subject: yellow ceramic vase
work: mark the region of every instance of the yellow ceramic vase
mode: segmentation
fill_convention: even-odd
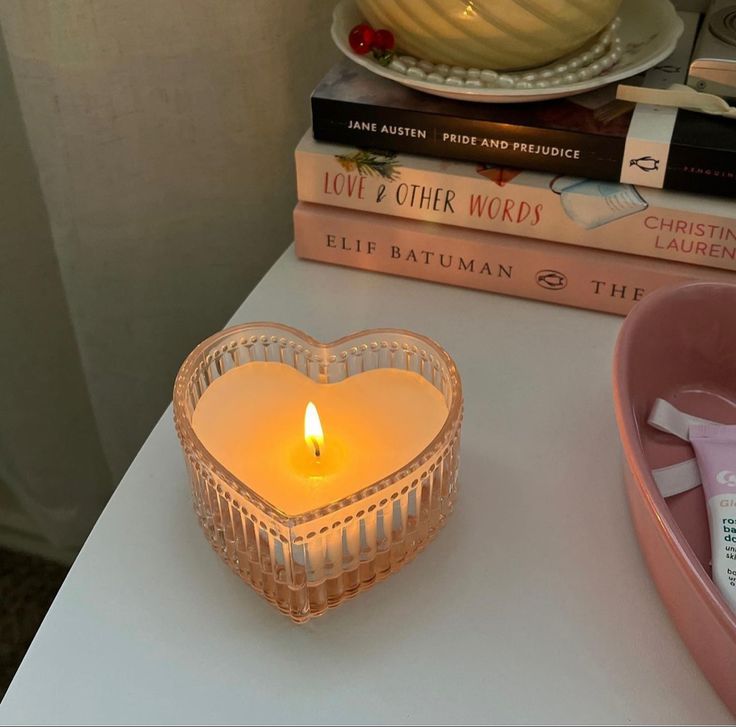
[[[367,21],[375,28],[387,28],[394,33],[398,49],[402,52],[437,63],[455,66],[510,70],[542,66],[577,50],[604,28],[615,17],[622,0],[357,0],[357,4]]]

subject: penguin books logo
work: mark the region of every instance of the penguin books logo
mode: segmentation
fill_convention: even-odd
[[[539,286],[548,290],[556,291],[564,289],[567,285],[568,281],[567,277],[561,272],[553,270],[541,270],[536,275],[536,282]]]
[[[659,170],[660,160],[648,155],[633,159],[630,160],[630,166],[635,166],[646,173]]]

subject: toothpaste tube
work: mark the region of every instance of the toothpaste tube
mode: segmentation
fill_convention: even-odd
[[[695,451],[707,503],[711,540],[712,562],[712,578],[732,610],[736,611],[736,425],[724,425],[707,424],[691,426],[689,430],[690,441]]]

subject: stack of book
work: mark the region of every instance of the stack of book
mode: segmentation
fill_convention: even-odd
[[[431,97],[380,77],[344,59],[329,72],[312,95],[312,126],[296,148],[298,203],[294,213],[297,255],[308,259],[625,315],[647,293],[667,283],[689,280],[736,280],[736,128],[733,121],[680,110],[616,102],[614,87],[567,99],[526,104],[477,104]],[[686,30],[671,58],[632,82],[657,88],[684,81],[699,16],[682,12]]]

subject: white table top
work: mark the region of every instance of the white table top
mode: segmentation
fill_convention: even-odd
[[[185,470],[169,409],[156,426],[107,507],[68,576],[0,708],[0,723],[592,723],[719,723],[733,719],[702,676],[673,627],[649,577],[629,519],[611,403],[610,360],[621,318],[299,261],[290,248],[233,317],[233,322],[278,319],[327,340],[364,327],[393,326],[421,331],[439,340],[455,357],[462,375],[466,400],[458,507],[443,532],[407,569],[305,627],[293,625],[234,576],[210,549],[192,513]],[[473,573],[459,565],[475,559]]]

